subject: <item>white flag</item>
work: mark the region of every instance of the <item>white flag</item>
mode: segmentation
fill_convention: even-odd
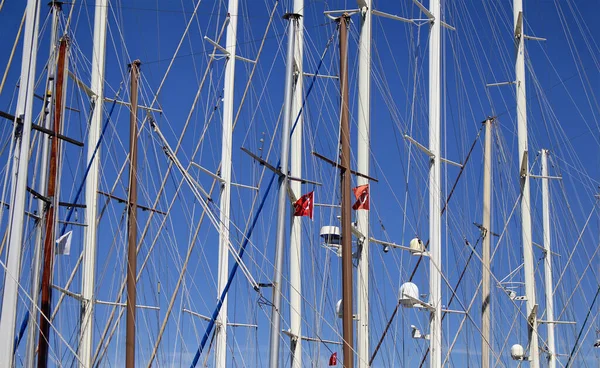
[[[69,231],[69,232],[63,235],[59,238],[56,241],[56,255],[70,255],[70,250],[72,234],[72,231]]]

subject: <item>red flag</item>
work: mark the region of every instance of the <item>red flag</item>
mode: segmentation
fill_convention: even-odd
[[[305,194],[298,199],[294,204],[294,216],[308,216],[311,220],[313,217],[314,205],[313,201],[314,195],[314,191],[312,191],[306,194]]]
[[[352,208],[355,210],[363,209],[365,210],[369,210],[369,186],[367,183],[366,185],[362,185],[352,189],[356,198],[356,202],[354,204]]]
[[[337,352],[333,352],[329,359],[329,366],[336,366],[337,364]]]

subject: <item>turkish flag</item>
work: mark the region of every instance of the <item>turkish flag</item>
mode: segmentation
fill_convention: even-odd
[[[352,189],[356,198],[356,201],[352,207],[355,210],[363,209],[368,211],[370,207],[369,204],[370,201],[369,196],[369,186],[368,184],[362,185]]]
[[[337,352],[333,352],[329,359],[329,366],[336,366],[337,364]]]
[[[294,216],[307,216],[311,219],[313,218],[314,206],[314,201],[313,203],[314,195],[314,190],[308,193],[301,196],[294,204]]]

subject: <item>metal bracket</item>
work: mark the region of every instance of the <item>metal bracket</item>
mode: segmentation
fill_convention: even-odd
[[[523,178],[527,176],[528,174],[528,151],[524,151],[522,158],[521,166],[520,171],[520,176]]]
[[[225,57],[230,57],[230,52],[213,40],[206,36],[203,38],[217,49],[223,53]],[[256,60],[252,60],[247,58],[245,58],[236,54],[235,58],[238,60],[248,62],[254,64],[256,64]],[[211,55],[212,57],[216,56],[214,53]]]
[[[247,149],[241,146],[241,150],[247,154],[252,158],[257,161],[262,165],[266,167],[270,170],[276,174],[281,177],[286,177],[290,180],[299,182],[302,184],[311,184],[321,186],[322,184],[318,182],[306,179],[294,177],[289,175],[285,175],[282,171],[271,164],[267,161],[256,155]]]
[[[419,299],[406,294],[404,294],[404,297],[407,298],[417,305],[422,307],[426,309],[431,312],[433,312],[437,309],[434,306],[428,303],[424,302]]]
[[[560,176],[546,176],[530,174],[529,175],[531,178],[542,179],[560,180],[564,179]]]
[[[54,137],[56,137],[67,142],[75,145],[81,147],[85,144],[74,139],[68,137],[59,133],[55,133],[54,131],[33,123],[31,125],[32,129],[48,135]],[[22,117],[15,118],[15,116],[2,111],[0,111],[0,118],[4,118],[8,120],[15,121],[17,122],[17,125],[15,133],[15,138],[19,138],[21,135],[23,125],[22,121],[23,121]]]
[[[517,84],[516,83],[515,81],[509,81],[507,82],[500,82],[490,83],[486,84],[486,87],[496,87],[501,86]]]
[[[409,19],[395,15],[394,15],[376,10],[372,10],[371,13],[374,15],[394,20],[400,21],[402,22],[415,24],[417,20],[413,19]]]
[[[528,321],[530,325],[533,325],[537,318],[538,304],[535,304],[532,309],[528,317]]]
[[[429,159],[433,159],[437,156],[436,155],[426,147],[408,135],[404,133],[404,138],[408,140],[409,142],[413,144],[427,155],[431,158]],[[464,166],[461,164],[445,158],[440,157],[440,161],[442,162],[462,168]]]
[[[344,343],[335,341],[330,340],[326,340],[318,338],[303,336],[299,336],[295,334],[294,334],[289,330],[282,330],[282,333],[288,336],[292,339],[301,340],[312,342],[317,342],[321,343],[328,344],[342,345]]]
[[[521,10],[518,15],[514,34],[515,38],[519,38],[523,37],[524,39],[538,41],[544,41],[548,40],[546,38],[531,36],[525,35],[523,32],[523,13]]]
[[[101,191],[97,191],[97,193],[107,197],[111,199],[113,199],[120,203],[128,203],[127,199],[122,198],[114,195],[110,193],[108,193]],[[166,215],[166,213],[162,211],[145,206],[138,204],[137,203],[136,207],[144,211],[149,211],[157,213],[162,215]]]
[[[185,308],[183,308],[182,311],[188,313],[193,316],[197,317],[206,321],[210,321],[213,320],[209,317]],[[238,323],[233,322],[229,322],[228,321],[227,326],[234,327],[243,327],[258,328],[258,326],[254,324]],[[219,321],[215,321],[216,324],[220,325]]]
[[[417,0],[412,0],[427,17],[431,22],[435,22],[435,16],[422,4]],[[451,30],[456,31],[456,28],[450,25],[443,21],[440,21],[440,25],[446,28]]]
[[[342,16],[350,16],[354,14],[358,13],[362,10],[358,9],[349,9],[345,10],[337,10],[325,11],[324,14],[325,15],[329,18],[333,20],[335,20]],[[338,16],[333,16],[336,15]]]
[[[330,164],[335,167],[343,168],[342,166],[335,161],[328,158],[314,151],[310,152],[316,157]],[[359,176],[367,179],[374,182],[378,182],[378,180],[374,178],[364,174],[358,172],[354,170],[350,170],[351,173],[357,176]]]
[[[518,15],[514,33],[515,38],[520,38],[522,35],[523,15],[522,11],[521,10]]]

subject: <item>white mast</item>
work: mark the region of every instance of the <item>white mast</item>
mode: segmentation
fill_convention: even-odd
[[[96,0],[94,23],[94,39],[92,61],[91,89],[95,95],[92,99],[94,106],[88,134],[87,161],[90,167],[86,181],[85,200],[86,205],[85,218],[86,225],[82,272],[82,310],[79,347],[80,367],[92,367],[93,361],[93,322],[97,237],[97,212],[100,150],[95,150],[100,137],[103,114],[104,96],[105,53],[106,39],[107,17],[108,0]]]
[[[530,188],[529,181],[528,148],[527,116],[525,66],[524,56],[525,50],[525,38],[523,32],[523,13],[522,0],[514,0],[513,4],[516,51],[515,74],[518,131],[518,149],[520,168],[521,206],[522,234],[524,269],[525,279],[526,315],[530,324],[528,330],[529,359],[533,368],[539,368],[539,357],[537,327],[535,281],[532,245],[532,238],[530,206]]]
[[[483,229],[482,272],[482,364],[482,368],[489,368],[490,364],[490,346],[491,342],[490,337],[490,303],[491,299],[490,286],[491,271],[490,267],[491,233],[491,221],[492,161],[492,119],[488,118],[484,123],[486,128],[485,139],[484,176],[483,183],[483,212],[482,225]]]
[[[430,0],[430,12],[434,18],[431,21],[429,49],[429,149],[433,155],[430,162],[429,181],[429,213],[430,221],[429,225],[430,239],[430,303],[434,309],[431,313],[430,322],[430,367],[435,368],[441,367],[442,334],[441,329],[441,205],[440,128],[441,105],[440,94],[440,65],[441,49],[440,45],[441,27],[441,9],[440,0]]]
[[[227,283],[229,270],[229,256],[228,245],[230,237],[229,224],[230,216],[232,150],[233,122],[234,87],[236,56],[238,10],[238,0],[229,0],[228,7],[229,21],[227,26],[226,43],[225,47],[228,53],[225,71],[223,98],[222,149],[221,162],[221,188],[219,204],[220,210],[219,253],[218,284],[217,293],[221,293]],[[215,353],[215,367],[222,368],[227,367],[227,343],[228,299],[225,294],[221,309],[216,322]]]
[[[271,324],[269,354],[269,364],[270,368],[278,368],[279,362],[280,329],[281,317],[281,284],[283,268],[283,257],[284,253],[286,232],[285,227],[286,211],[288,203],[288,179],[287,174],[289,162],[289,155],[290,137],[292,102],[293,92],[295,36],[297,27],[297,21],[298,15],[289,13],[284,16],[289,21],[288,30],[288,43],[285,80],[284,108],[283,121],[281,133],[281,146],[280,169],[283,175],[279,177],[278,200],[277,227],[275,257],[275,265],[273,285],[273,303],[271,315]]]
[[[362,19],[359,42],[358,99],[357,123],[358,127],[357,136],[357,172],[369,176],[370,141],[370,87],[371,65],[371,0],[358,1],[361,7],[360,12]],[[357,340],[358,368],[368,368],[370,359],[369,352],[369,211],[356,211],[357,231],[364,235],[360,240],[360,251],[357,272],[357,303],[358,315]],[[363,185],[368,184],[368,179],[357,175],[357,185]]]
[[[44,229],[43,222],[39,220],[38,224],[36,240],[32,265],[31,309],[28,324],[28,328],[25,364],[29,367],[35,365],[36,339],[39,332],[37,326],[37,312],[39,297],[42,250],[44,235]],[[52,21],[50,43],[50,49],[48,63],[45,101],[44,110],[44,127],[48,129],[52,129],[53,106],[56,65],[56,52],[58,25],[58,18],[61,7],[59,3],[51,3]],[[46,193],[47,183],[47,175],[48,159],[50,136],[44,134],[41,139],[42,143],[41,156],[38,181],[38,193]],[[38,213],[41,217],[45,211],[45,203],[42,199],[38,199]]]
[[[23,235],[30,141],[37,52],[40,2],[36,0],[28,0],[26,12],[26,20],[19,90],[13,130],[14,144],[12,172],[8,235],[7,259],[2,300],[2,311],[0,321],[0,367],[11,367],[13,362],[14,341],[19,285],[21,256],[23,244]]]
[[[550,228],[550,209],[548,163],[548,150],[544,149],[541,151],[542,183],[542,194],[543,216],[544,251],[545,255],[544,268],[546,299],[546,312],[547,326],[548,364],[548,368],[556,368],[556,358],[554,328],[555,327],[554,320],[553,288],[551,243]]]
[[[290,333],[292,337],[291,348],[291,368],[302,368],[302,341],[301,337],[302,307],[302,301],[301,292],[302,288],[301,275],[301,263],[302,255],[301,244],[302,218],[292,216],[290,232]],[[302,150],[303,122],[302,115],[298,116],[302,108],[303,94],[303,18],[304,0],[294,0],[294,13],[299,15],[294,52],[296,81],[292,101],[291,124],[298,117],[296,125],[291,135],[290,150],[290,175],[297,178],[302,178]],[[290,186],[295,198],[301,197],[301,183],[297,181],[291,181]]]

